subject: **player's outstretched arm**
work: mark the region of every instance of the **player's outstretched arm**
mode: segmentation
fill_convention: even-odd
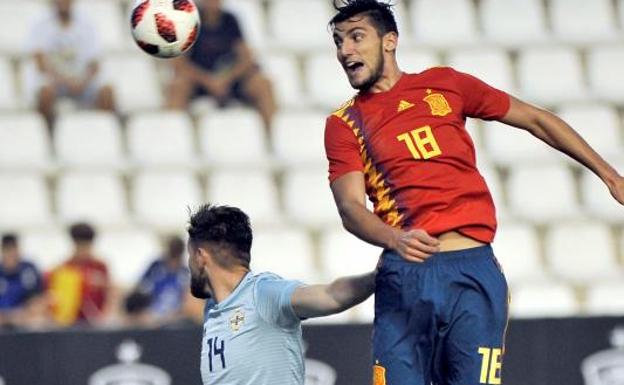
[[[509,112],[499,121],[526,130],[549,145],[573,158],[596,174],[608,187],[611,193],[619,203],[624,204],[624,178],[595,151],[590,146],[574,129],[561,119],[552,113],[511,97],[511,104]]]
[[[341,312],[362,302],[366,299],[374,292],[376,270],[363,275],[344,277],[338,278],[330,284],[303,286],[296,289],[291,298],[291,303],[296,315],[300,318],[307,318],[324,316]]]

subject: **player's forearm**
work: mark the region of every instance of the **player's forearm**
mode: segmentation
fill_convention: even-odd
[[[359,238],[367,242],[386,249],[395,249],[397,240],[397,233],[401,231],[392,227],[383,222],[382,220],[364,206],[358,203],[339,203],[338,208],[344,228]]]
[[[356,276],[342,277],[337,279],[329,285],[327,287],[326,291],[336,304],[333,313],[340,312],[352,307],[366,300],[375,291],[375,281],[376,271],[373,271],[366,274]]]

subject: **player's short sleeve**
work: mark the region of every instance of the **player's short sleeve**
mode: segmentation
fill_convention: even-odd
[[[256,284],[254,293],[256,308],[261,317],[267,322],[283,328],[292,328],[299,324],[300,320],[296,314],[292,306],[291,298],[297,287],[304,286],[300,281],[282,279],[278,275],[266,274],[258,279]]]
[[[335,115],[331,115],[326,121],[324,141],[326,154],[329,164],[329,180],[332,182],[348,172],[355,171],[363,171],[364,167],[361,156],[359,143],[354,133],[350,127]]]
[[[463,111],[465,116],[487,120],[495,120],[503,118],[509,110],[510,104],[510,96],[505,92],[495,88],[475,77],[458,71],[452,70],[455,77],[456,83],[463,97],[464,106]]]

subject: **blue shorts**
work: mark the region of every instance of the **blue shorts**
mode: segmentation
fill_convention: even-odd
[[[500,384],[503,348],[508,316],[508,286],[490,245],[463,250],[437,253],[423,263],[408,263],[397,254],[387,250],[376,280],[375,317],[373,337],[374,385],[457,385]]]

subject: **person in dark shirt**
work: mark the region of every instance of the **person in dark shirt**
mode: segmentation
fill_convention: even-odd
[[[259,67],[253,58],[252,53],[245,41],[238,22],[234,15],[222,9],[220,0],[198,0],[198,4],[201,13],[202,23],[198,39],[188,54],[175,60],[175,75],[170,87],[169,107],[173,109],[185,109],[189,100],[194,97],[207,95],[215,98],[220,106],[225,106],[233,98],[254,106],[262,117],[267,133],[270,128],[272,118],[276,109],[271,83],[261,72]]]

